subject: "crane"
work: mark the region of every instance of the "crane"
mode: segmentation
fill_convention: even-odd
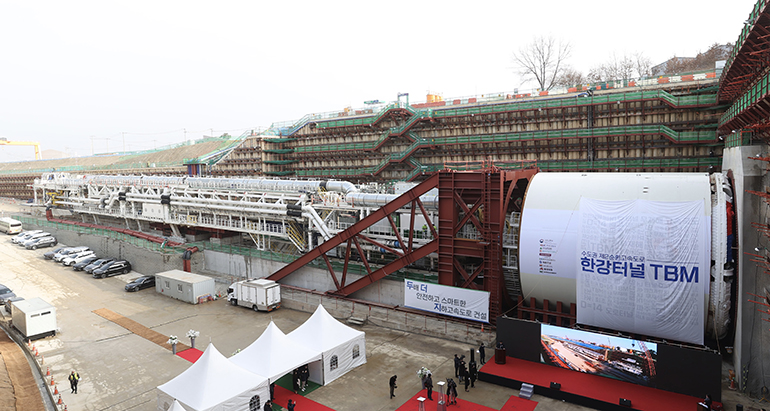
[[[0,140],[0,145],[17,145],[30,146],[34,146],[35,152],[35,160],[41,160],[40,150],[40,146],[39,142],[19,141],[10,141],[6,138],[2,137]]]

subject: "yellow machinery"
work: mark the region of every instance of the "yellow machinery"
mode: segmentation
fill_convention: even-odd
[[[18,141],[10,141],[6,138],[0,138],[0,145],[17,145],[30,146],[34,146],[35,152],[35,160],[41,160],[40,149],[40,145],[38,142]]]

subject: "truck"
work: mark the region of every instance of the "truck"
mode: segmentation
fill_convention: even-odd
[[[240,281],[233,283],[228,289],[228,301],[233,305],[238,305],[250,308],[256,311],[271,311],[280,307],[281,300],[280,285],[274,281],[261,278]]]

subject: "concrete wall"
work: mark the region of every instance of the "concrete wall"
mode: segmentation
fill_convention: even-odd
[[[87,234],[66,230],[57,230],[47,227],[25,224],[25,230],[40,229],[50,232],[57,238],[59,244],[56,248],[63,246],[87,246],[96,252],[96,256],[125,259],[131,263],[134,270],[143,274],[153,274],[174,269],[183,269],[183,261],[180,253],[166,254],[152,251],[115,239]],[[204,258],[202,253],[194,253],[191,262],[193,272],[201,272],[204,268]]]
[[[265,277],[285,266],[285,263],[266,260],[258,258],[206,250],[204,254],[206,272],[221,274],[229,278],[231,283],[246,278],[260,278]],[[385,279],[374,283],[355,293],[350,297],[382,304],[404,306],[404,297],[403,280],[395,280]],[[323,292],[337,290],[334,282],[327,270],[310,267],[305,267],[283,279],[281,283],[312,290]],[[346,281],[348,284],[362,276],[348,273]],[[341,281],[341,273],[337,273],[338,281]]]
[[[374,283],[355,293],[351,297],[362,302],[355,302],[321,294],[336,288],[327,270],[306,267],[284,278],[281,283],[310,290],[304,291],[282,286],[282,307],[308,312],[313,312],[320,302],[335,317],[343,320],[352,316],[364,319],[371,324],[394,329],[476,344],[483,342],[491,346],[496,335],[488,326],[482,327],[482,323],[465,323],[448,317],[442,318],[399,310],[403,305],[404,298],[403,279],[385,279]],[[61,244],[69,246],[84,245],[91,247],[98,255],[127,259],[138,273],[153,274],[174,269],[182,269],[181,253],[166,254],[148,250],[114,239],[84,234],[66,230],[53,230],[49,227],[43,227],[27,225],[25,229],[45,229],[55,235]],[[206,250],[192,255],[192,272],[213,276],[216,282],[217,293],[223,293],[232,282],[245,278],[263,278],[286,264],[257,258]],[[362,276],[348,274],[348,283]]]
[[[738,264],[736,321],[733,364],[737,380],[741,389],[752,396],[759,396],[761,388],[765,385],[764,364],[770,365],[770,335],[767,331],[767,323],[761,319],[768,316],[757,313],[757,309],[765,308],[748,301],[758,299],[746,293],[763,294],[763,288],[770,285],[770,276],[764,273],[764,269],[750,260],[757,259],[744,253],[760,254],[753,249],[757,247],[770,247],[767,238],[761,238],[756,228],[751,226],[751,222],[770,223],[770,216],[767,211],[767,205],[759,196],[744,192],[748,190],[764,192],[764,186],[769,185],[764,170],[766,164],[762,161],[748,159],[763,151],[761,146],[745,146],[747,147],[725,148],[722,169],[731,171],[733,177],[738,234],[735,255]]]

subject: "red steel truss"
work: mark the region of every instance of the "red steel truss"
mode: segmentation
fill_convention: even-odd
[[[534,168],[519,170],[502,170],[493,166],[482,170],[464,172],[440,171],[415,187],[347,229],[271,275],[267,278],[278,281],[318,258],[323,259],[336,288],[329,293],[344,296],[348,296],[433,253],[438,251],[438,279],[440,284],[481,290],[490,291],[490,318],[492,322],[500,314],[506,291],[502,270],[503,240],[506,214],[513,206],[510,199],[515,196],[522,197],[527,184],[538,170]],[[384,218],[389,221],[394,232],[398,232],[391,214],[411,203],[411,218],[409,224],[409,238],[398,238],[400,249],[395,249],[372,239],[363,234],[367,229]],[[419,197],[434,188],[438,188],[439,195],[438,230],[434,227],[429,227],[433,240],[420,247],[416,247],[413,240],[415,214],[420,212],[430,221]],[[372,244],[396,256],[395,260],[377,269],[373,269],[361,247],[361,242]],[[353,246],[358,250],[357,256],[368,273],[361,278],[348,283],[347,273]],[[342,274],[336,273],[326,253],[347,242]],[[472,224],[479,233],[478,239],[461,238],[459,234],[466,224]],[[464,270],[467,266],[477,267],[471,272]]]

